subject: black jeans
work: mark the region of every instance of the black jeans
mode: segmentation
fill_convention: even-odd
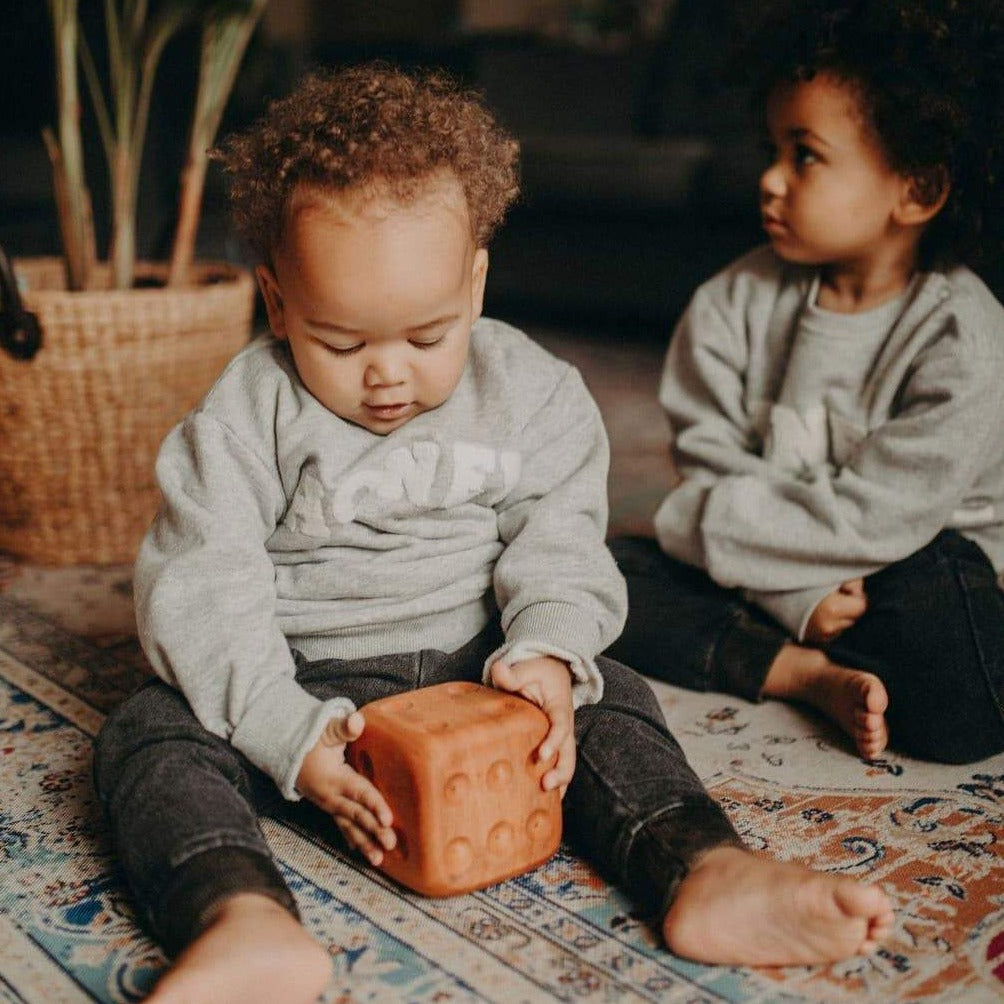
[[[110,823],[117,852],[146,926],[171,955],[197,936],[214,906],[231,893],[246,891],[265,893],[296,914],[295,902],[270,856],[257,817],[290,809],[272,782],[228,743],[201,727],[181,694],[159,681],[151,681],[110,715],[95,744],[95,782]],[[662,914],[695,858],[716,845],[743,846],[730,822],[702,785],[669,731],[651,689],[636,673],[610,659],[598,659],[606,690],[601,702],[576,711],[577,766],[563,803],[565,840],[632,896],[642,910]],[[297,652],[297,682],[318,698],[346,695],[359,706],[400,691],[455,680],[480,681],[483,663],[501,640],[494,630],[483,633],[454,654],[426,651],[363,660],[306,662]],[[331,822],[316,811],[316,822]]]
[[[988,558],[976,544],[954,531],[943,531],[924,549],[864,579],[869,608],[859,621],[823,650],[836,663],[870,671],[882,680],[890,696],[887,717],[892,745],[913,757],[948,763],[968,763],[1004,751],[1004,596]],[[767,672],[782,645],[791,640],[784,628],[746,601],[739,591],[720,588],[702,571],[663,555],[654,539],[622,538],[611,541],[611,548],[628,583],[630,613],[625,631],[606,654],[660,680],[697,690],[719,690],[757,701]]]

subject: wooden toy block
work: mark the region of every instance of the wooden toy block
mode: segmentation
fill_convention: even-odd
[[[538,763],[535,753],[550,727],[543,711],[520,697],[472,683],[453,682],[406,692],[373,702],[361,708],[367,724],[361,737],[347,746],[347,758],[354,768],[370,778],[386,799],[393,813],[398,847],[385,854],[381,869],[400,883],[427,896],[449,896],[482,888],[532,869],[554,855],[561,838],[561,800],[557,791],[542,791],[541,778],[554,762]]]

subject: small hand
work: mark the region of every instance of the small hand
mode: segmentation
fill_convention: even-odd
[[[384,851],[393,849],[396,844],[392,813],[384,798],[371,782],[352,768],[345,760],[346,744],[358,738],[365,728],[364,715],[357,711],[346,717],[332,718],[316,744],[305,757],[297,778],[296,787],[299,792],[331,816],[350,846],[364,854],[374,867],[382,863]]]
[[[546,762],[557,755],[555,763],[541,778],[542,788],[547,791],[557,788],[563,798],[574,773],[576,756],[571,671],[566,663],[553,657],[537,657],[511,665],[499,659],[491,667],[491,681],[498,689],[517,694],[541,708],[550,720],[550,729],[538,749],[537,756],[539,762]]]
[[[822,599],[813,611],[806,627],[805,640],[814,644],[824,644],[833,641],[844,631],[853,625],[864,613],[868,607],[863,578],[858,578],[846,582]]]

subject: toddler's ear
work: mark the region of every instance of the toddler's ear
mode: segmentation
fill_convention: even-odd
[[[941,164],[903,178],[903,195],[897,213],[897,221],[904,225],[924,225],[934,218],[946,203],[951,190],[951,184],[947,169]]]
[[[255,268],[255,273],[265,304],[270,327],[275,337],[283,340],[286,336],[286,331],[282,296],[275,275],[269,267],[264,265],[260,265]]]
[[[486,248],[478,248],[475,253],[472,268],[472,320],[478,319],[482,314],[488,264],[488,252]]]

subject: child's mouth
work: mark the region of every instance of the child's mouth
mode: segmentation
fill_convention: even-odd
[[[787,232],[787,226],[778,219],[774,217],[764,216],[762,220],[762,224],[765,231],[769,234],[775,236],[780,235]]]
[[[383,420],[392,420],[400,417],[406,414],[411,407],[411,403],[396,403],[398,404],[381,405],[365,404],[364,406],[369,413],[376,418]]]

